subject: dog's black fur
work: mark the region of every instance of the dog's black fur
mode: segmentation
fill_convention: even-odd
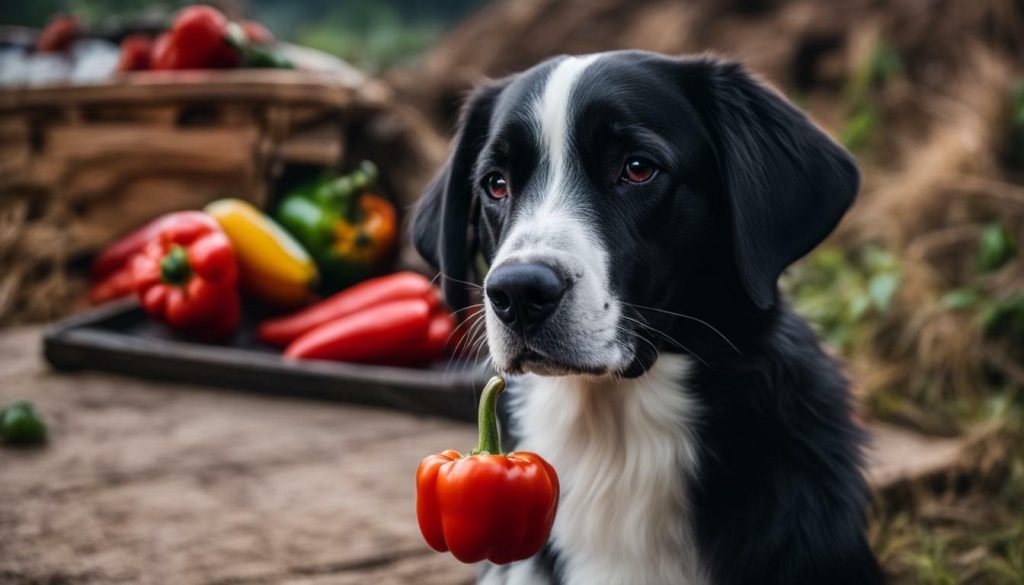
[[[638,377],[656,361],[658,351],[688,351],[698,361],[686,385],[698,401],[700,466],[688,489],[700,562],[715,585],[822,584],[871,585],[883,581],[865,535],[868,489],[860,469],[864,435],[852,419],[847,382],[807,326],[780,297],[776,282],[781,272],[826,237],[853,201],[859,184],[854,160],[786,100],[749,76],[739,65],[712,58],[677,59],[639,52],[621,52],[597,61],[575,90],[581,109],[574,137],[582,176],[588,178],[589,212],[610,251],[612,288],[616,297],[640,305],[693,316],[711,325],[641,308],[643,317],[667,336],[654,338],[658,350],[641,343],[632,364],[617,374]],[[512,185],[527,185],[540,156],[524,116],[525,104],[543,81],[549,62],[525,73],[480,87],[468,100],[450,160],[421,202],[412,232],[419,252],[445,274],[445,296],[456,308],[466,304],[466,289],[456,279],[471,279],[472,258],[478,251],[489,263],[504,238],[514,202],[496,201],[480,194],[480,175],[495,166],[507,171]],[[648,184],[624,186],[612,181],[624,157],[640,152],[662,170]],[[549,547],[543,556],[558,582],[558,551]]]

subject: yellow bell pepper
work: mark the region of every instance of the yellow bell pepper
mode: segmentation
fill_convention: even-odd
[[[312,300],[319,278],[318,269],[312,258],[293,237],[270,218],[249,203],[238,199],[223,199],[211,203],[203,210],[215,218],[230,240],[240,266],[242,286],[260,300],[279,307],[296,307]]]

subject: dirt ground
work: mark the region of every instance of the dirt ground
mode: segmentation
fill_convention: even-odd
[[[32,399],[50,424],[50,443],[41,449],[0,449],[0,584],[161,584],[198,585],[455,584],[472,582],[473,569],[429,550],[420,538],[414,516],[413,472],[422,455],[448,448],[468,448],[476,439],[471,425],[382,410],[140,381],[96,373],[59,374],[49,370],[40,357],[41,327],[26,327],[0,332],[0,404],[20,398]],[[958,440],[926,439],[894,427],[873,426],[874,444],[870,474],[872,482],[882,493],[946,467],[963,453]]]
[[[471,446],[476,435],[470,426],[386,411],[209,390],[84,373],[69,376],[50,373],[40,359],[40,328],[7,330],[0,335],[0,403],[19,398],[31,398],[50,423],[51,441],[42,449],[0,451],[0,583],[25,584],[273,584],[304,585],[380,583],[452,584],[472,581],[473,569],[428,549],[419,536],[414,514],[413,474],[420,458],[429,452]]]

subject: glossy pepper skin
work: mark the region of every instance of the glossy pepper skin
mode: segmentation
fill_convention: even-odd
[[[389,356],[400,355],[410,348],[418,347],[428,335],[431,315],[431,309],[427,301],[415,298],[392,301],[373,306],[354,314],[331,321],[304,334],[288,345],[284,352],[286,358],[318,359],[365,363],[376,363]]]
[[[98,305],[110,301],[126,297],[134,294],[135,290],[134,285],[134,278],[131,264],[128,265],[92,284],[89,290],[89,302],[93,305]]]
[[[132,261],[133,278],[136,293],[144,310],[153,318],[165,322],[174,329],[207,339],[220,339],[233,332],[239,322],[240,302],[237,288],[238,268],[230,242],[213,218],[201,212],[181,212],[167,216],[155,238]]]
[[[179,11],[167,36],[159,38],[153,48],[152,68],[160,70],[176,70],[235,67],[240,63],[240,56],[237,50],[228,43],[228,20],[220,11],[209,6],[195,5],[186,7]]]
[[[161,224],[169,216],[162,216],[153,220],[131,232],[120,237],[115,241],[104,248],[94,259],[90,268],[90,276],[95,281],[99,281],[130,265],[131,258],[142,250],[148,242],[154,239],[161,229]]]
[[[147,35],[136,34],[128,36],[121,41],[119,62],[116,70],[121,73],[133,71],[140,71],[149,69],[151,65],[152,54],[153,50],[153,42]]]
[[[127,234],[105,247],[93,260],[90,271],[91,281],[89,293],[89,302],[94,305],[132,295],[135,291],[131,259],[143,249],[147,243],[156,237],[166,216],[162,216]]]
[[[429,545],[439,552],[450,551],[460,562],[471,563],[487,560],[496,564],[504,564],[528,558],[538,552],[547,541],[555,516],[559,495],[559,482],[554,468],[535,453],[501,453],[495,410],[498,396],[504,389],[504,380],[494,377],[486,386],[481,396],[479,415],[480,442],[476,450],[465,457],[452,450],[429,456],[421,462],[417,471],[417,517],[422,534]]]
[[[400,272],[394,274],[373,278],[352,286],[296,313],[264,321],[259,327],[258,335],[261,340],[271,345],[284,346],[306,333],[329,322],[348,316],[389,301],[418,298],[426,300],[434,312],[441,303],[439,291],[427,278],[412,272]]]
[[[208,204],[203,210],[215,219],[230,240],[240,267],[240,279],[245,290],[257,298],[275,307],[293,308],[305,304],[313,299],[314,291],[319,279],[318,269],[312,258],[292,236],[269,217],[248,202],[237,199],[223,199]]]
[[[386,265],[391,258],[397,238],[397,221],[394,206],[385,199],[372,193],[377,177],[377,167],[365,161],[358,170],[347,176],[317,184],[310,188],[293,192],[284,198],[277,211],[276,218],[289,231],[312,253],[320,268],[326,291],[333,292],[366,278]]]

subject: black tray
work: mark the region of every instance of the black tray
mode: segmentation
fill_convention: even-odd
[[[309,360],[295,361],[283,359],[278,351],[257,341],[253,333],[255,319],[244,320],[238,332],[226,344],[208,344],[178,337],[161,324],[149,320],[133,300],[108,304],[69,318],[52,327],[44,337],[44,354],[47,361],[58,370],[100,370],[153,379],[177,381],[281,395],[355,403],[396,409],[469,421],[476,421],[476,398],[490,374],[477,364],[452,362],[429,369],[404,368]]]

